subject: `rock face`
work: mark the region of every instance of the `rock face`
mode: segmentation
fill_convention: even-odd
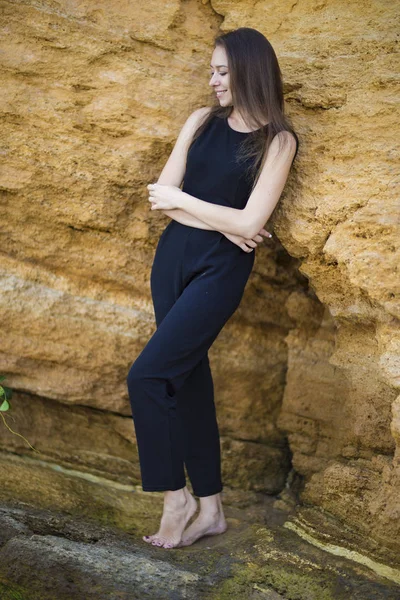
[[[191,109],[208,104],[208,66],[215,34],[241,26],[255,27],[265,34],[276,50],[284,77],[286,105],[302,143],[295,166],[272,220],[276,240],[258,248],[256,262],[240,308],[221,333],[210,352],[222,440],[224,477],[228,486],[271,493],[282,491],[291,465],[303,479],[301,502],[324,510],[391,551],[400,548],[400,405],[398,264],[399,209],[394,192],[396,171],[395,66],[396,5],[385,1],[349,3],[266,1],[237,3],[232,0],[130,3],[113,2],[2,2],[2,91],[0,102],[3,141],[0,180],[2,215],[1,292],[2,338],[0,371],[15,392],[11,426],[30,440],[43,459],[132,485],[141,481],[125,379],[130,366],[155,329],[149,282],[150,270],[159,235],[170,219],[149,211],[146,184],[156,180]],[[26,455],[30,452],[23,440],[1,428],[1,448]]]
[[[204,537],[188,547],[169,550],[153,547],[131,533],[136,524],[143,531],[143,517],[139,509],[131,517],[129,527],[121,528],[63,515],[57,515],[47,510],[30,509],[0,505],[0,595],[1,599],[38,600],[70,600],[74,598],[122,600],[222,600],[239,597],[244,600],[286,600],[291,597],[300,600],[355,600],[361,597],[365,600],[397,600],[400,592],[400,571],[382,566],[379,562],[370,565],[356,564],[343,555],[331,555],[321,549],[306,543],[287,528],[270,523],[249,514],[248,508],[225,507],[229,525],[224,535]],[[157,521],[158,498],[138,491],[135,507],[141,506],[144,499],[139,496],[147,496],[146,517]],[[259,504],[258,516],[262,515]],[[116,492],[114,502],[119,500]]]

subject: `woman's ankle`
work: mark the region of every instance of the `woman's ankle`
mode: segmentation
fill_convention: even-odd
[[[165,492],[164,497],[164,502],[168,504],[185,505],[190,497],[191,495],[189,491],[186,486],[178,490],[169,490]]]
[[[218,493],[218,495],[207,497],[200,497],[200,510],[203,514],[208,516],[217,517],[223,513],[222,503],[220,498]]]

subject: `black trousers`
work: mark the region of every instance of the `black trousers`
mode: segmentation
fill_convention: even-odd
[[[186,485],[184,464],[195,495],[201,497],[218,493],[223,489],[221,473],[220,440],[215,408],[213,383],[208,356],[208,351],[221,329],[239,305],[254,262],[255,252],[246,253],[219,232],[199,229],[171,221],[161,235],[155,254],[151,274],[151,286],[157,329],[130,368],[127,378],[128,390],[137,440],[143,491],[163,491],[180,489]]]

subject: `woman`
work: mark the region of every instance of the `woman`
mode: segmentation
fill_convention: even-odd
[[[195,110],[186,121],[157,183],[148,185],[151,210],[160,210],[172,219],[162,233],[155,254],[151,275],[151,286],[157,329],[130,369],[127,381],[137,440],[143,491],[164,491],[164,509],[158,533],[142,538],[153,545],[169,548],[188,545],[203,536],[220,534],[227,528],[220,496],[222,490],[219,434],[213,394],[213,384],[207,352],[222,328],[238,307],[254,262],[256,245],[269,233],[262,227],[272,213],[282,192],[298,147],[298,139],[284,111],[281,74],[274,50],[265,37],[255,29],[240,28],[217,37],[211,61],[211,85],[216,105]],[[186,486],[184,464],[191,482],[194,494],[200,498],[200,513],[189,527],[185,528],[197,509],[197,502]]]

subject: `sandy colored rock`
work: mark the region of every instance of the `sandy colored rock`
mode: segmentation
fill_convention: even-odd
[[[288,450],[295,470],[303,478],[302,503],[326,511],[388,552],[400,549],[399,399],[400,372],[399,233],[397,112],[396,49],[398,16],[396,3],[288,1],[235,2],[227,0],[126,3],[116,0],[94,4],[84,1],[78,3],[54,2],[31,3],[1,2],[2,154],[0,173],[1,220],[0,307],[2,334],[0,372],[8,376],[6,383],[16,391],[14,428],[24,434],[52,460],[96,474],[103,472],[122,482],[138,481],[138,466],[125,379],[130,366],[155,329],[148,279],[157,240],[169,219],[149,212],[145,185],[157,179],[188,112],[208,103],[208,70],[214,35],[241,26],[256,26],[272,43],[283,71],[286,106],[301,140],[299,154],[281,200],[267,228],[276,236],[257,250],[256,263],[241,305],[210,351],[224,452],[224,470],[230,482],[247,490],[279,491],[290,471]],[[1,428],[1,448],[29,455],[26,445]]]
[[[70,501],[75,491],[81,498],[88,494],[92,499],[93,512],[82,520],[79,503],[56,511],[44,507],[40,509],[27,501],[29,489],[22,502],[5,501],[0,487],[0,531],[6,535],[0,535],[0,594],[3,600],[17,597],[21,600],[70,600],[73,596],[96,600],[100,595],[114,600],[139,598],[224,600],[228,598],[283,600],[355,600],[361,596],[365,600],[396,600],[399,594],[400,573],[397,560],[391,560],[391,566],[381,565],[377,549],[355,561],[351,559],[353,548],[359,548],[359,539],[348,531],[345,540],[339,532],[339,538],[344,547],[326,551],[333,540],[338,538],[334,520],[320,517],[319,528],[330,536],[319,547],[300,538],[292,527],[300,525],[300,519],[274,507],[270,497],[260,494],[247,494],[247,503],[242,504],[231,495],[223,494],[228,528],[221,536],[205,536],[192,545],[167,551],[145,543],[141,537],[144,532],[153,530],[159,518],[159,495],[151,495],[138,491],[131,495],[108,480],[108,487],[99,481],[80,478],[80,485],[76,474],[61,474],[44,466],[27,468],[22,459],[16,457],[11,461],[28,480],[35,474],[38,488],[45,490],[47,503],[60,504],[57,497],[58,485],[62,484]],[[1,470],[8,470],[6,463],[0,455]],[[307,514],[302,514],[301,524],[306,525]],[[366,565],[362,559],[371,561]]]

